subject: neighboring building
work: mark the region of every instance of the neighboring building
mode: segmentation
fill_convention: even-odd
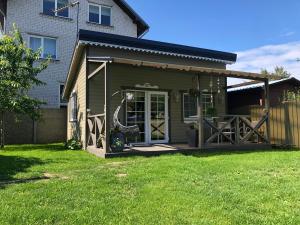
[[[44,48],[40,59],[42,59],[50,55],[52,60],[48,68],[37,76],[45,82],[46,86],[35,87],[30,91],[30,95],[46,102],[45,108],[43,111],[43,121],[36,122],[26,119],[24,119],[16,124],[13,116],[7,116],[5,121],[7,129],[5,140],[7,144],[34,143],[38,143],[61,142],[66,140],[66,101],[62,100],[61,96],[75,45],[77,36],[77,15],[78,15],[78,28],[88,30],[122,35],[137,38],[141,37],[149,28],[148,26],[134,10],[124,0],[79,0],[79,15],[78,13],[78,5],[55,13],[54,10],[62,7],[72,2],[78,2],[71,0],[0,0],[0,33],[8,33],[11,29],[14,23],[17,25],[29,47],[35,50],[40,47]],[[20,127],[23,129],[15,129],[15,127]]]
[[[241,107],[253,105],[260,105],[260,106],[264,105],[264,83],[257,83],[259,84],[243,85],[245,84],[236,85],[236,87],[230,88],[228,90],[228,95],[227,93],[228,98],[227,103],[228,101],[228,108],[229,112]],[[294,77],[269,82],[270,88],[270,106],[276,106],[281,104],[287,91],[291,91],[292,92],[300,90],[300,81]]]
[[[54,9],[60,8],[73,1],[65,0],[3,0],[0,2],[0,20],[1,28],[7,32],[11,29],[14,23],[18,26],[25,40],[30,47],[34,49],[43,48],[41,59],[50,55],[52,60],[48,68],[39,75],[39,78],[47,84],[46,86],[36,87],[29,93],[35,97],[43,100],[47,103],[46,108],[58,108],[63,107],[67,104],[61,98],[61,94],[63,89],[75,45],[77,34],[77,6],[55,13]],[[122,0],[95,0],[91,1],[85,0],[79,0],[79,28],[82,29],[122,35],[136,38],[142,36],[148,29],[148,25]],[[6,22],[3,16],[1,12],[6,13]]]

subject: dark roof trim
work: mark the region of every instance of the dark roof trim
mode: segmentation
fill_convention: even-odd
[[[233,63],[236,62],[237,56],[236,54],[232,53],[218,51],[188,46],[168,43],[130,37],[118,35],[99,32],[84,30],[79,30],[79,40],[84,41],[98,43],[102,43],[119,46],[123,46],[138,49],[143,49],[161,52],[170,53],[181,55],[185,55],[197,57],[206,58],[214,60],[219,60]]]
[[[252,84],[248,84],[247,86],[248,81],[244,86],[243,83],[239,85],[233,85],[233,87],[227,89],[229,90],[226,91],[231,92],[241,92],[250,90],[263,89],[264,89],[264,83],[258,82]],[[299,80],[294,77],[288,77],[290,78],[286,78],[277,80],[273,80],[269,82],[269,85],[270,87],[278,85],[285,83],[289,83],[295,85],[296,87],[296,85],[300,86],[300,80]]]
[[[131,6],[127,4],[125,0],[114,0],[115,3],[130,17],[133,21],[133,22],[137,24],[137,36],[139,37],[146,33],[149,29],[150,28],[148,24],[135,12]]]

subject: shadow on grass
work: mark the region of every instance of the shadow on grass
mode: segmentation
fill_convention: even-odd
[[[5,146],[4,151],[32,151],[36,150],[47,151],[67,151],[67,150],[64,145],[65,144],[29,144],[27,145],[11,145]]]
[[[245,154],[258,153],[262,153],[283,152],[300,152],[300,150],[298,149],[275,149],[269,148],[271,149],[261,149],[259,150],[255,149],[251,150],[231,149],[219,149],[191,150],[178,150],[147,152],[131,152],[116,154],[108,155],[107,158],[139,157],[139,156],[144,157],[150,158],[153,157],[157,157],[165,155],[179,155],[197,157],[209,157],[227,155],[229,156]]]
[[[250,153],[267,153],[278,152],[276,153],[285,152],[300,152],[300,150],[298,149],[287,149],[273,148],[271,149],[264,149],[258,150],[260,149],[248,150],[232,150],[228,149],[224,150],[217,149],[219,150],[214,150],[194,151],[183,152],[182,154],[187,156],[200,157],[210,157],[214,156],[231,155],[252,154]]]
[[[37,158],[28,158],[16,156],[6,156],[0,155],[0,189],[1,189],[10,184],[17,183],[24,183],[40,179],[45,179],[45,177],[35,177],[23,179],[18,179],[12,178],[17,174],[23,172],[25,172],[31,167],[35,165],[40,165],[45,164],[45,162]]]

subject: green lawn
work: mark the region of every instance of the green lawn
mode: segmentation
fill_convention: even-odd
[[[98,224],[206,224],[300,224],[300,152],[294,151],[244,152],[201,154],[189,156],[181,155],[169,155],[148,158],[142,157],[103,160],[82,151],[65,151],[61,145],[42,145],[40,146],[8,146],[5,150],[0,152],[0,224]]]

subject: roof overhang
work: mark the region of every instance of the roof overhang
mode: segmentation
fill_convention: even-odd
[[[233,92],[246,91],[255,89],[264,88],[264,84],[260,82],[256,81],[251,81],[253,82],[249,82],[233,85],[230,86],[226,88],[228,88],[228,92]],[[293,77],[285,78],[282,79],[282,77],[272,75],[276,78],[273,78],[272,80],[269,84],[270,87],[276,85],[289,82],[296,86],[296,85],[300,86],[300,81],[297,79]]]
[[[111,48],[125,50],[129,51],[146,53],[153,54],[168,56],[172,56],[182,58],[200,60],[214,62],[226,64],[231,64],[235,63],[235,61],[223,60],[221,59],[204,57],[192,55],[183,54],[175,53],[164,51],[153,50],[149,49],[141,48],[130,47],[121,45],[116,45],[112,44],[95,42],[87,41],[80,41],[80,44],[93,46]]]
[[[237,55],[233,53],[214,50],[196,47],[177,44],[158,41],[136,38],[127,36],[87,30],[82,30],[82,28],[79,32],[79,44],[83,44],[87,45],[103,47],[114,48],[122,49],[132,51],[136,51],[153,54],[165,55],[169,55],[177,57],[192,58],[200,60],[204,60],[216,62],[220,62],[224,64],[231,64],[236,62]]]
[[[258,73],[254,73],[221,69],[210,68],[193,66],[183,65],[179,64],[163,63],[151,61],[140,60],[124,58],[114,57],[106,56],[108,57],[87,57],[87,61],[91,63],[101,63],[105,62],[130,65],[141,67],[148,67],[160,69],[176,70],[193,73],[200,74],[204,74],[214,76],[230,77],[237,78],[264,81],[272,79],[278,79],[278,77],[273,75],[267,75]],[[68,74],[65,87],[63,92],[63,96],[66,100],[68,98],[73,84],[81,55],[86,46],[87,45],[79,41],[74,51]]]

